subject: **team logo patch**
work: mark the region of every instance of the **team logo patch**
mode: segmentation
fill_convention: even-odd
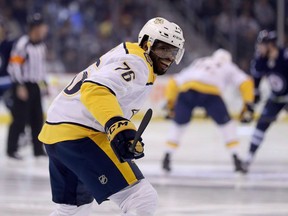
[[[108,180],[108,179],[105,175],[101,175],[98,179],[99,179],[100,183],[104,185],[105,184],[107,184]]]
[[[156,18],[154,21],[155,24],[163,24],[164,22],[164,20],[160,18]]]
[[[284,78],[283,79],[279,73],[279,75],[274,73],[274,74],[269,75],[268,78],[271,88],[274,92],[276,92],[280,93],[284,91],[286,89],[287,85]]]

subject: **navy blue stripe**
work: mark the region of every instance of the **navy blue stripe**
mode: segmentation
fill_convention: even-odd
[[[79,124],[81,123],[69,122],[60,122],[54,123],[46,121],[47,124],[52,125],[68,124],[76,125],[82,127],[92,130],[96,132],[100,132],[100,131],[91,127],[85,125]]]
[[[123,46],[125,50],[126,54],[129,54],[129,52],[126,46],[126,43],[124,41]]]

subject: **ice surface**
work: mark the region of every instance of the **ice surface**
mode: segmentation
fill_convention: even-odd
[[[287,138],[288,124],[284,121],[278,122],[271,127],[252,167],[250,173],[246,176],[237,175],[232,172],[233,169],[229,155],[224,146],[214,123],[206,120],[194,120],[182,140],[181,147],[173,159],[173,170],[171,174],[164,173],[161,169],[160,162],[163,155],[165,141],[169,124],[169,121],[153,121],[148,127],[143,136],[145,147],[146,157],[137,162],[144,174],[156,188],[159,194],[159,206],[156,216],[182,216],[186,215],[209,216],[288,216],[288,201],[288,145]],[[27,158],[22,162],[16,162],[7,159],[5,155],[7,127],[3,125],[0,128],[0,216],[40,216],[49,215],[54,206],[51,200],[48,172],[48,162],[44,160],[37,160],[33,159],[30,146],[23,147],[20,153]],[[118,207],[110,202],[106,202],[99,206],[95,203],[92,215],[110,216],[119,215]],[[254,124],[246,126],[239,126],[238,133],[241,143],[241,152],[243,156],[247,148]]]

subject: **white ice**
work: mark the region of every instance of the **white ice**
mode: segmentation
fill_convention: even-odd
[[[187,132],[182,139],[182,144],[175,156],[173,162],[173,170],[171,174],[164,173],[161,169],[161,160],[163,156],[165,139],[168,131],[169,121],[158,121],[154,120],[148,127],[143,136],[145,147],[146,157],[138,161],[139,167],[156,188],[159,194],[160,203],[156,215],[161,216],[253,216],[288,216],[288,207],[287,203],[288,197],[288,126],[287,121],[279,121],[271,127],[252,167],[250,173],[246,176],[234,174],[230,157],[222,142],[215,125],[209,120],[196,120],[192,122]],[[7,129],[5,125],[0,125],[0,216],[40,216],[49,215],[54,206],[51,200],[48,172],[48,164],[46,160],[34,160],[32,156],[31,147],[27,146],[21,149],[21,153],[26,157],[25,161],[19,162],[8,160],[5,155]],[[110,202],[106,202],[99,206],[95,203],[92,216],[120,215],[117,206]],[[238,133],[241,143],[241,154],[244,155],[248,147],[249,140],[254,127],[254,123],[247,126],[238,126]]]

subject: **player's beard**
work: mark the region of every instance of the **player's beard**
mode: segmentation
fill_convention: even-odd
[[[162,58],[161,58],[158,56],[152,51],[150,51],[149,55],[153,63],[153,67],[154,73],[160,76],[160,75],[164,75],[168,70],[173,63],[172,61],[170,64],[163,63],[170,60],[166,60]]]

